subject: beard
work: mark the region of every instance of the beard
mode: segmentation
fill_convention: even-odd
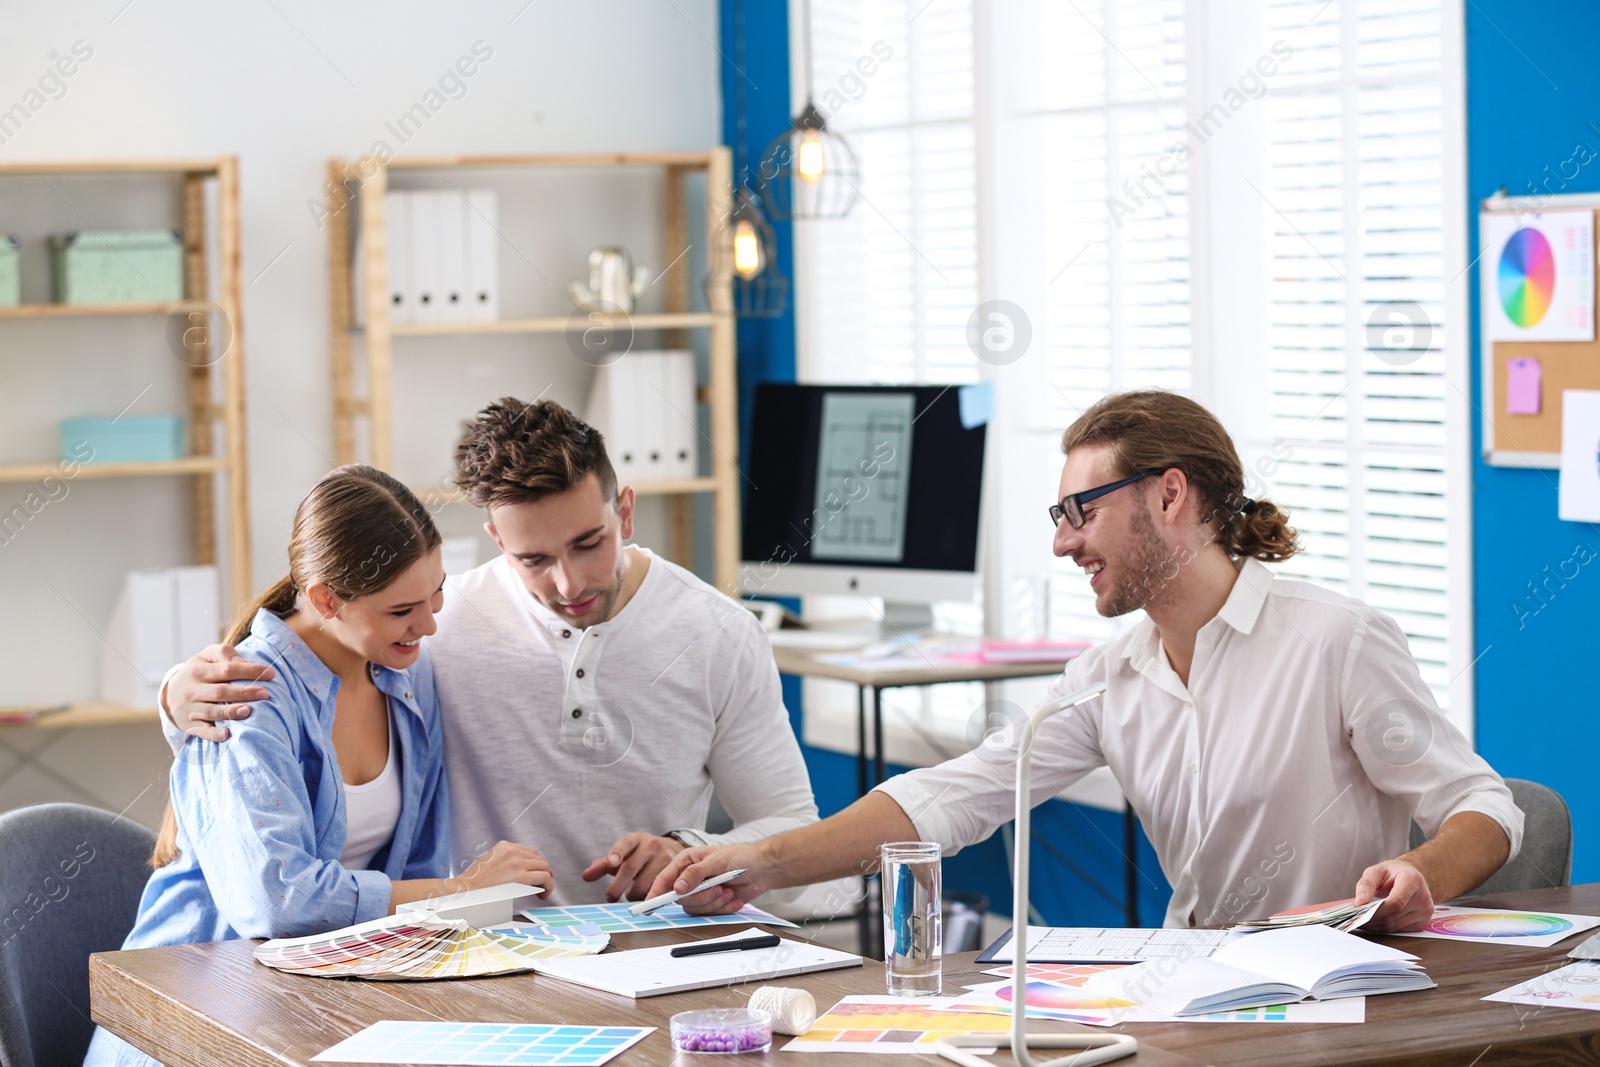
[[[1113,576],[1111,586],[1096,599],[1096,609],[1103,617],[1117,617],[1146,608],[1156,601],[1177,576],[1176,559],[1160,537],[1148,512],[1142,506],[1134,510],[1125,547],[1116,560],[1106,563]]]

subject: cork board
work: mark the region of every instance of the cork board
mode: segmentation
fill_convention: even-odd
[[[1596,342],[1496,341],[1484,362],[1484,380],[1490,384],[1483,436],[1484,459],[1491,465],[1560,468],[1562,392],[1568,389],[1600,390],[1600,330]],[[1538,358],[1542,371],[1540,412],[1536,415],[1507,413],[1508,362],[1523,358]],[[1544,211],[1563,210],[1557,196],[1540,205]],[[1480,338],[1487,338],[1487,328],[1481,322]],[[1600,270],[1595,270],[1596,286],[1600,289]],[[1596,220],[1596,232],[1600,235],[1600,217]],[[1600,309],[1600,291],[1597,291],[1596,307]],[[1490,268],[1479,263],[1480,272]]]

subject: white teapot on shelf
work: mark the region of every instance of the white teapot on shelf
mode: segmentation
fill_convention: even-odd
[[[624,312],[633,312],[636,298],[642,294],[649,284],[650,270],[644,265],[634,266],[626,249],[619,247],[598,247],[589,254],[589,280],[587,285],[577,281],[569,282],[568,291],[576,305],[582,310],[598,307],[619,309]]]

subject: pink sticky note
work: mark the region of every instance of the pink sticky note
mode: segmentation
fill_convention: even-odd
[[[1535,415],[1541,412],[1542,380],[1542,366],[1538,358],[1519,358],[1508,361],[1506,412],[1513,415]]]

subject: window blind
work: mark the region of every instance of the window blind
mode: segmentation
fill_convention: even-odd
[[[1404,629],[1425,680],[1441,703],[1447,703],[1449,599],[1446,574],[1444,301],[1442,139],[1438,7],[1432,0],[1317,4],[1275,0],[1267,5],[1268,40],[1288,40],[1296,49],[1291,76],[1266,99],[1265,197],[1269,203],[1268,363],[1272,437],[1289,456],[1276,469],[1274,492],[1302,533],[1307,552],[1278,567],[1282,574],[1315,580],[1390,613]]]

